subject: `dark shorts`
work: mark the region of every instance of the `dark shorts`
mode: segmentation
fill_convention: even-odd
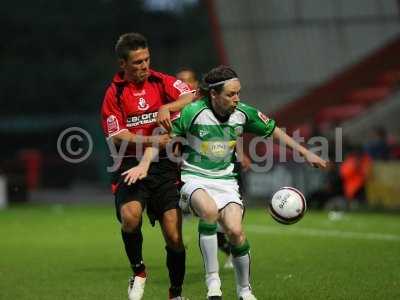
[[[121,222],[120,208],[124,204],[133,201],[138,201],[141,205],[143,209],[146,209],[150,222],[154,226],[156,220],[160,220],[165,211],[179,207],[178,206],[179,194],[177,189],[178,175],[178,169],[177,164],[172,162],[168,159],[160,159],[160,161],[151,164],[147,177],[129,186],[124,183],[121,173],[137,165],[138,161],[132,158],[124,159],[119,170],[112,175],[112,181],[115,198],[115,203],[117,218]]]

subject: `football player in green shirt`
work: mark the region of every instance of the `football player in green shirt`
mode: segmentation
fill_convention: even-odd
[[[183,185],[180,191],[181,197],[179,205],[184,212],[191,211],[201,219],[199,225],[199,243],[206,271],[207,299],[222,299],[221,285],[217,255],[217,222],[221,225],[229,239],[236,277],[236,288],[238,299],[243,300],[256,300],[250,285],[250,245],[242,228],[242,219],[244,208],[240,195],[234,170],[235,150],[235,145],[244,132],[249,132],[266,138],[272,136],[301,154],[309,164],[315,167],[323,168],[327,167],[327,162],[296,142],[277,126],[274,120],[270,119],[255,108],[240,101],[241,84],[236,72],[227,66],[220,66],[213,69],[205,76],[202,91],[204,97],[185,106],[179,115],[172,120],[171,136],[180,137],[183,142],[182,155],[181,178]],[[150,163],[157,152],[157,148],[147,148],[141,163],[136,167],[126,172],[125,180],[133,182],[146,175]]]

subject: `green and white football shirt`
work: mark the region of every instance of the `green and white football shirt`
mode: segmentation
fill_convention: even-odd
[[[220,122],[213,113],[210,102],[207,98],[203,98],[186,106],[181,112],[173,121],[173,127],[172,131],[174,136],[180,136],[185,138],[182,156],[183,156],[182,175],[192,175],[210,178],[221,179],[231,179],[237,177],[234,172],[235,146],[238,138],[245,132],[249,132],[263,137],[267,137],[271,135],[275,128],[275,121],[268,118],[255,108],[241,102],[226,122]]]

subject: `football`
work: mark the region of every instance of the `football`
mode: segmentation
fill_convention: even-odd
[[[288,225],[293,224],[297,222],[303,217],[306,210],[306,201],[304,195],[298,190],[292,187],[282,187],[276,192],[274,194],[268,205],[268,209],[273,219],[280,223]]]

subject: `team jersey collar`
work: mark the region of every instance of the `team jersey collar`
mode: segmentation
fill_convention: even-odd
[[[113,78],[113,82],[116,84],[126,84],[131,83],[135,85],[138,85],[132,82],[129,82],[124,79],[124,72],[122,71],[120,71],[116,73]],[[160,73],[150,69],[150,74],[147,80],[143,82],[143,85],[147,81],[151,80],[155,78],[160,78]]]
[[[121,84],[128,83],[123,79],[124,77],[124,73],[125,72],[121,71],[117,73],[116,73],[113,78],[113,82],[116,84]]]
[[[216,118],[219,122],[224,123],[228,121],[231,115],[223,116],[219,115],[214,109],[212,105],[211,100],[207,97],[205,97],[205,102],[208,107],[212,112]]]

